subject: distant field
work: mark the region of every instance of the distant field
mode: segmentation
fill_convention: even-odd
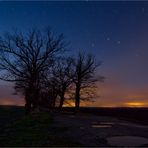
[[[89,113],[102,116],[110,116],[115,117],[126,120],[135,122],[143,124],[147,124],[148,126],[148,108],[125,108],[127,107],[121,108],[106,108],[90,107],[81,107],[80,110],[82,112]],[[73,110],[73,108],[64,108],[64,110]]]
[[[81,107],[80,110],[82,112],[89,113],[102,116],[110,116],[120,118],[125,120],[129,120],[135,122],[137,122],[143,124],[148,124],[148,108],[125,108],[127,107],[121,108],[110,108],[88,107]],[[5,124],[6,121],[7,123],[15,120],[18,118],[23,116],[25,112],[24,107],[12,106],[0,106],[0,118],[1,122],[0,123],[0,127],[4,127],[1,125]],[[75,109],[71,107],[64,107],[63,110],[66,111],[72,111]]]
[[[13,106],[0,106],[0,129],[2,129],[5,125],[10,123],[18,119],[23,116],[25,112],[24,113],[24,108],[23,107]]]
[[[81,106],[80,111],[85,113],[89,113],[102,116],[110,116],[120,118],[125,120],[129,120],[131,121],[140,123],[144,124],[148,124],[148,108],[114,108],[107,108],[89,107],[82,107]],[[16,120],[18,118],[23,116],[25,112],[24,107],[12,106],[0,106],[0,127],[3,127],[3,124]],[[71,107],[64,107],[63,110],[66,111],[72,111],[75,109]]]

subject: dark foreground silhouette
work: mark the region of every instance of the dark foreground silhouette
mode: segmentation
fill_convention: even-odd
[[[60,112],[51,112],[53,113],[45,112],[35,112],[28,116],[24,115],[25,111],[23,107],[18,107],[2,106],[0,109],[0,146],[62,146],[66,147],[69,146],[131,146],[147,146],[148,132],[148,126],[140,124],[135,123],[134,121],[140,122],[138,116],[142,116],[146,118],[147,112],[148,114],[148,109],[142,109],[118,108],[114,109],[104,108],[81,108],[79,113],[75,114],[72,113],[73,108],[65,108]],[[125,121],[130,119],[130,115],[133,122]],[[131,141],[126,141],[127,138],[131,139]],[[143,123],[147,123],[145,119]],[[137,116],[134,117],[135,112]]]

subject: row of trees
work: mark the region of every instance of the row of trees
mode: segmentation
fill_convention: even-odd
[[[16,32],[12,34],[8,33],[1,37],[0,38],[0,79],[3,80],[13,82],[15,83],[15,88],[16,92],[23,94],[25,99],[25,105],[26,113],[30,113],[34,109],[40,106],[48,106],[51,110],[51,108],[55,107],[56,101],[59,100],[59,109],[61,109],[63,105],[65,98],[65,94],[71,94],[72,90],[75,90],[74,96],[75,102],[76,110],[78,110],[80,104],[81,92],[82,89],[95,87],[96,81],[102,81],[104,78],[100,76],[96,77],[95,74],[97,67],[102,63],[96,64],[95,58],[91,55],[88,55],[80,53],[75,57],[71,57],[65,56],[66,48],[66,43],[64,40],[63,35],[55,35],[51,30],[47,29],[47,30],[43,32],[36,30],[32,30],[25,34]]]

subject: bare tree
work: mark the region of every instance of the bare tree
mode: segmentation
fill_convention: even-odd
[[[81,95],[80,93],[82,89],[87,87],[89,88],[93,88],[96,82],[99,81],[103,81],[104,79],[104,77],[100,76],[95,77],[96,73],[97,67],[101,65],[101,61],[99,64],[96,64],[96,62],[94,56],[93,56],[89,54],[87,55],[83,53],[79,53],[78,57],[75,59],[74,66],[75,73],[74,74],[73,81],[75,85],[75,107],[76,111],[78,110],[80,105]]]
[[[54,76],[53,75],[51,71],[48,71],[46,78],[45,76],[42,83],[41,92],[41,103],[42,101],[46,104],[44,104],[46,107],[47,105],[50,110],[54,108],[55,108],[56,99],[59,93],[59,87],[57,83],[57,79],[56,81],[57,78]]]
[[[72,68],[73,64],[73,59],[69,57],[70,58],[63,58],[59,59],[53,67],[52,70],[53,77],[54,81],[54,85],[56,85],[58,89],[57,92],[58,90],[58,95],[60,96],[60,100],[59,109],[60,111],[63,105],[65,97],[64,99],[64,97],[66,92],[68,88],[72,82],[73,70]]]
[[[63,35],[55,36],[49,29],[44,32],[41,33],[40,31],[36,30],[32,30],[27,34],[25,35],[21,33],[16,33],[12,34],[8,33],[4,36],[0,38],[0,71],[1,69],[0,75],[0,79],[3,80],[8,81],[15,82],[15,85],[16,91],[19,91],[25,95],[25,103],[26,111],[29,112],[31,111],[31,106],[36,107],[38,103],[38,95],[40,88],[41,79],[47,70],[52,64],[55,58],[55,56],[57,56],[59,52],[63,51],[64,47],[65,47],[65,43],[63,40]]]

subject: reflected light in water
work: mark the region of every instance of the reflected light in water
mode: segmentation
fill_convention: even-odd
[[[110,125],[103,125],[99,124],[97,125],[91,125],[92,128],[104,128],[113,127]]]
[[[111,125],[115,124],[116,123],[110,122],[100,122],[100,124]]]

